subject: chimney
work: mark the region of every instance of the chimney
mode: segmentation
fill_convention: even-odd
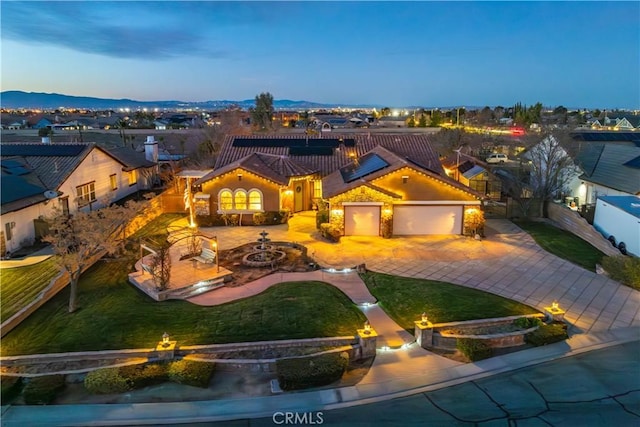
[[[42,144],[51,144],[51,142],[50,137],[42,137],[41,140]]]
[[[145,150],[145,156],[146,160],[151,162],[158,163],[158,143],[154,140],[154,136],[147,136],[147,140],[144,144]]]

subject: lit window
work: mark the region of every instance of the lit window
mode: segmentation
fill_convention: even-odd
[[[229,210],[233,209],[233,197],[232,193],[228,190],[223,190],[220,194],[220,200],[219,204],[220,210]]]
[[[87,184],[77,187],[77,200],[79,206],[84,206],[96,200],[95,187],[95,181]]]
[[[135,170],[131,170],[133,171],[130,171],[128,176],[129,182],[129,186],[132,186],[136,184],[137,182],[137,171]]]
[[[262,210],[262,201],[261,194],[258,190],[253,190],[249,192],[249,209],[252,210]]]
[[[116,174],[112,174],[111,176],[110,174],[110,182],[111,190],[113,191],[117,190],[117,176]]]
[[[313,198],[322,198],[322,183],[320,180],[317,180],[313,181]]]
[[[236,192],[234,202],[236,211],[237,210],[247,210],[247,196],[246,192],[240,190]]]

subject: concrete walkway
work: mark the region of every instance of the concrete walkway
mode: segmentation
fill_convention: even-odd
[[[25,257],[12,259],[0,260],[0,269],[9,268],[13,268],[27,266],[36,264],[45,260],[49,258],[53,255],[53,250],[51,246],[47,246]]]

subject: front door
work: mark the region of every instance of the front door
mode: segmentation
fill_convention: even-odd
[[[302,181],[294,183],[294,212],[299,212],[304,210],[304,186]]]

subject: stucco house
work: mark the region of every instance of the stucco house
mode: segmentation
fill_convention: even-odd
[[[466,208],[480,208],[483,196],[447,176],[426,135],[372,135],[360,134],[327,138],[310,138],[304,135],[291,134],[275,136],[229,136],[225,139],[213,171],[194,182],[197,193],[210,196],[201,199],[210,214],[239,215],[242,224],[251,224],[253,214],[285,210],[295,213],[304,210],[329,208],[330,222],[339,226],[345,235],[381,235],[389,228],[397,235],[444,234],[462,234]]]
[[[121,150],[108,151],[92,143],[56,144],[18,143],[2,145],[0,158],[1,168],[1,201],[0,222],[2,226],[0,233],[1,256],[14,252],[20,248],[31,244],[46,232],[46,225],[42,219],[52,213],[54,206],[63,212],[71,214],[79,210],[98,209],[108,202],[116,201],[142,189],[148,189],[156,166],[154,162],[146,159],[144,153],[126,153]]]

